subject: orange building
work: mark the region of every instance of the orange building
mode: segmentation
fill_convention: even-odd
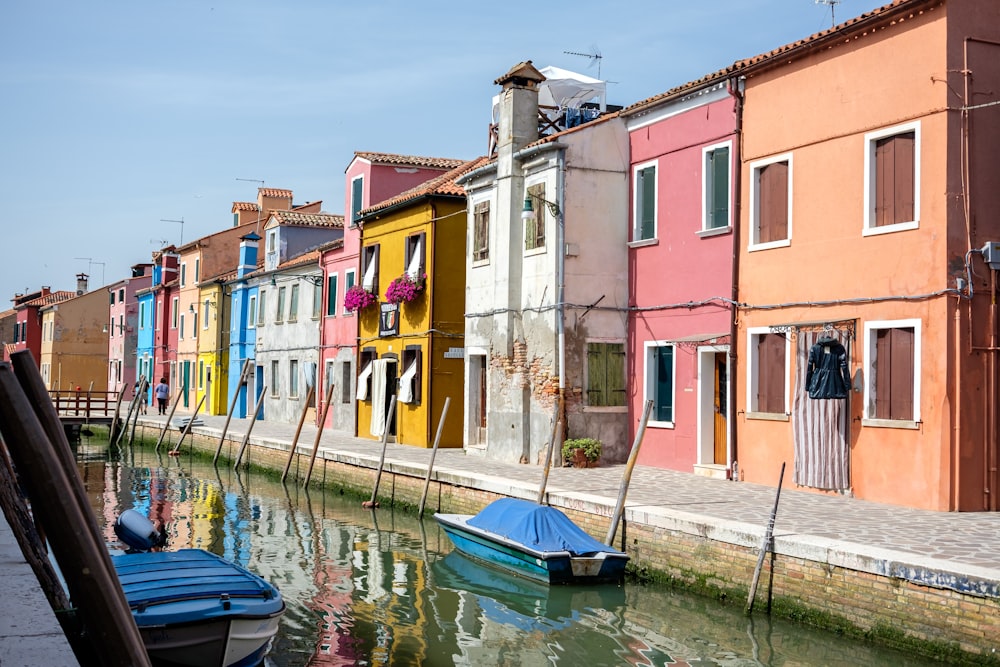
[[[788,463],[787,485],[932,510],[995,510],[1000,509],[998,467],[998,374],[997,271],[1000,267],[1000,7],[996,0],[901,0],[803,40],[733,66],[743,85],[741,183],[738,250],[739,304],[736,347],[741,358],[736,379],[737,455],[740,480],[775,484],[782,462]]]

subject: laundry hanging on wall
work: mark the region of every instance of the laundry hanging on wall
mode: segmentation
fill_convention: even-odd
[[[846,349],[837,338],[824,334],[809,349],[805,381],[809,399],[845,399],[851,388],[851,382]]]

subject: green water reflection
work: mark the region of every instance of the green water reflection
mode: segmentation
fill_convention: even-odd
[[[289,607],[265,664],[277,666],[322,665],[462,665],[489,666],[748,665],[929,665],[927,661],[764,617],[745,618],[740,609],[655,586],[626,582],[624,586],[546,587],[480,565],[458,554],[433,520],[418,521],[414,515],[389,508],[365,510],[357,498],[330,492],[304,491],[290,477],[287,486],[266,475],[243,472],[186,454],[173,458],[148,446],[117,450],[84,441],[78,452],[79,465],[93,508],[110,545],[118,546],[111,525],[120,512],[131,507],[167,525],[170,548],[201,547],[245,566],[278,585]]]

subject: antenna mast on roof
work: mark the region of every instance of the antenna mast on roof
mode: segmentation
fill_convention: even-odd
[[[599,50],[596,46],[592,46],[593,53],[585,53],[570,51],[563,51],[564,54],[572,55],[589,58],[590,60],[587,67],[592,67],[596,62],[598,66],[598,79],[602,78],[600,72],[601,66],[601,60],[603,57]]]
[[[255,182],[259,184],[259,188],[263,188],[266,182],[262,179],[252,179],[235,177],[237,181],[251,182]],[[259,234],[260,230],[260,226],[261,207],[258,201],[257,210],[257,220],[255,228],[255,233]]]
[[[831,27],[836,26],[835,11],[835,6],[841,2],[841,0],[815,0],[815,4],[821,4],[830,6],[831,16]]]

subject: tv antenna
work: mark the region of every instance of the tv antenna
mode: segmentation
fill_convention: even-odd
[[[169,222],[178,223],[181,225],[180,240],[178,246],[179,247],[183,245],[183,229],[184,221],[183,216],[180,220],[164,219],[160,219],[161,222]]]
[[[104,286],[104,280],[105,262],[101,262],[95,261],[89,257],[77,257],[73,259],[80,260],[84,260],[88,262],[88,274],[93,274],[92,269],[93,265],[101,265],[102,274],[101,285]]]
[[[150,238],[149,243],[154,244],[158,244],[158,246],[162,248],[166,246],[168,242],[168,239],[151,239]]]
[[[831,15],[831,27],[836,26],[835,11],[835,6],[843,0],[815,0],[815,4],[819,4],[826,5],[830,7]]]
[[[263,188],[266,182],[262,179],[242,178],[237,177],[235,180],[239,181],[250,182],[254,182],[259,184],[259,188]],[[255,233],[259,234],[260,228],[260,224],[261,208],[258,204],[257,211],[257,219],[255,229]]]
[[[572,55],[589,58],[588,67],[592,67],[596,63],[598,67],[598,79],[601,79],[601,61],[603,57],[596,45],[591,47],[592,53],[586,53],[570,51],[563,51],[564,54]]]

